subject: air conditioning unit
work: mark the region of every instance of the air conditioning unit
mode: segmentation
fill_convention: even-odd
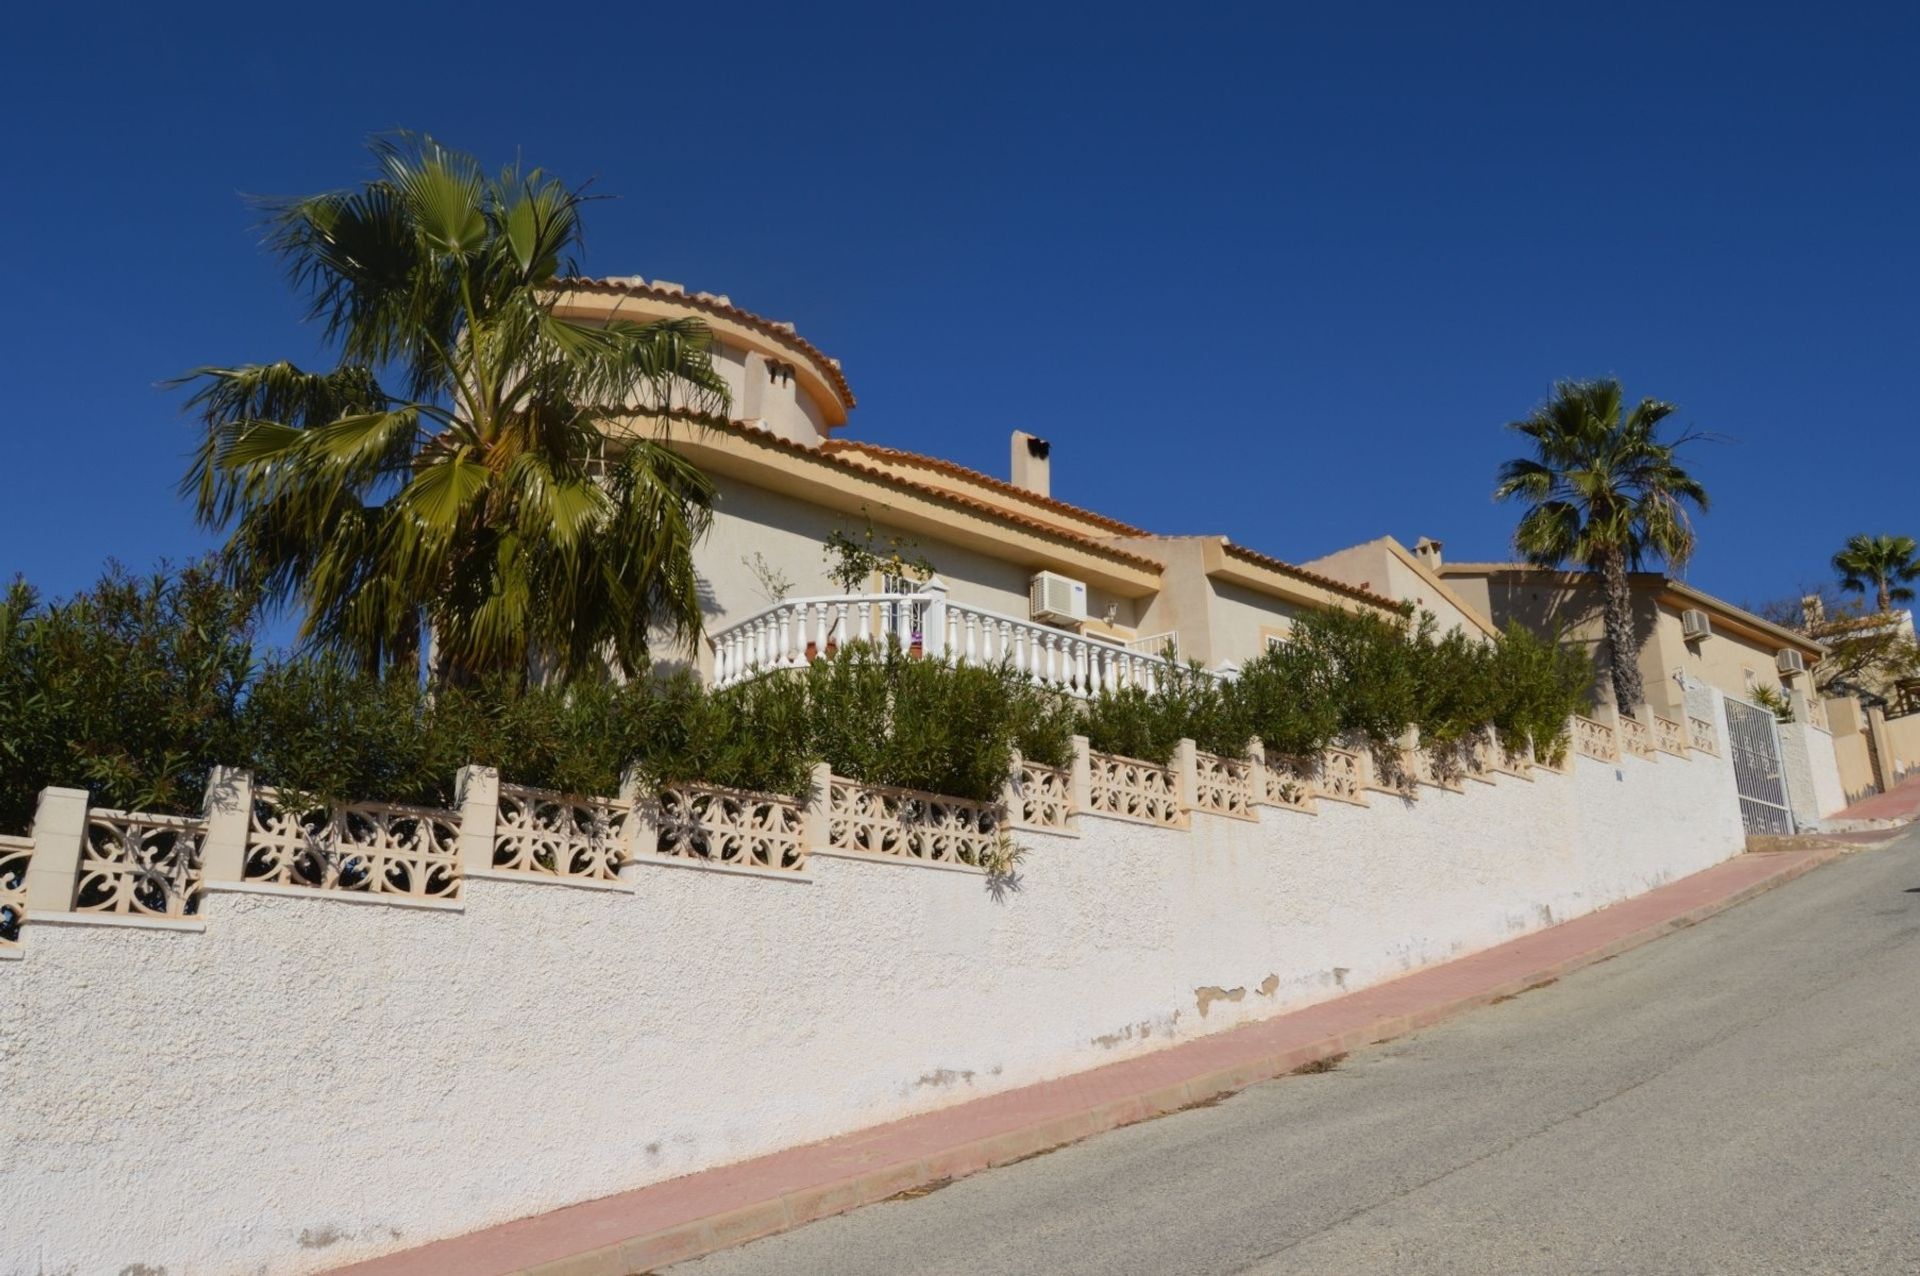
[[[1777,653],[1776,664],[1778,672],[1784,675],[1802,674],[1806,671],[1805,659],[1800,651],[1793,649],[1782,649]]]
[[[1032,576],[1030,583],[1030,616],[1036,620],[1058,623],[1083,621],[1087,619],[1087,587],[1084,582],[1051,572],[1039,572]]]
[[[1711,636],[1712,631],[1710,618],[1705,611],[1697,609],[1685,609],[1681,614],[1683,637],[1686,641],[1697,641]]]

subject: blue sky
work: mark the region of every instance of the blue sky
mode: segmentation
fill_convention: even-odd
[[[1494,467],[1514,449],[1501,424],[1528,411],[1556,378],[1608,374],[1681,406],[1679,422],[1727,437],[1692,458],[1716,499],[1689,579],[1737,601],[1792,594],[1852,531],[1920,532],[1920,435],[1915,418],[1920,19],[1911,8],[1520,6],[1005,7],[503,6],[467,6],[199,9],[50,6],[16,17],[0,53],[0,105],[12,175],[0,211],[8,290],[0,321],[9,480],[0,503],[0,565],[60,594],[88,583],[109,554],[139,567],[213,544],[174,495],[193,430],[160,382],[202,363],[317,357],[316,337],[258,243],[242,193],[302,194],[364,177],[367,134],[410,126],[499,163],[518,155],[612,197],[590,210],[588,270],[675,280],[784,320],[843,362],[860,400],[850,433],[1004,473],[1011,428],[1052,439],[1056,495],[1162,531],[1218,533],[1297,562],[1380,533],[1444,538],[1452,559],[1503,557],[1515,514],[1488,501]]]

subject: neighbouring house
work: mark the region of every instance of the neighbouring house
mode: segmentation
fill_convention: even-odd
[[[1241,664],[1287,633],[1301,612],[1342,605],[1395,614],[1399,607],[1382,593],[1235,544],[1223,536],[1167,536],[1053,498],[1051,445],[1031,433],[1012,431],[1007,477],[988,475],[942,459],[839,436],[856,401],[841,368],[792,328],[736,308],[729,298],[635,278],[570,280],[557,312],[575,320],[696,317],[708,324],[716,343],[715,362],[731,389],[736,420],[704,426],[675,425],[671,444],[712,476],[718,488],[713,527],[694,557],[705,600],[707,641],[698,658],[703,671],[723,683],[756,669],[799,662],[851,638],[892,632],[915,649],[1012,662],[1077,692],[1121,681],[1152,681],[1168,646],[1212,671]],[[850,594],[830,580],[823,548],[836,532],[863,540],[870,521],[876,550],[898,542],[932,565],[933,580],[871,578]]]
[[[1843,772],[1844,749],[1833,733],[1812,672],[1828,652],[1824,644],[1795,629],[1777,624],[1660,572],[1636,572],[1629,575],[1638,665],[1646,698],[1641,721],[1651,714],[1678,724],[1706,711],[1708,687],[1727,697],[1728,733],[1751,762],[1742,778],[1743,797],[1787,807],[1802,828],[1846,806],[1850,790]],[[1503,628],[1510,621],[1589,649],[1596,658],[1595,702],[1611,706],[1610,651],[1604,636],[1603,587],[1597,575],[1517,563],[1434,563],[1439,576],[1469,605]],[[1749,729],[1734,731],[1736,714]],[[1765,708],[1742,712],[1740,702]]]
[[[1443,542],[1421,536],[1411,550],[1389,535],[1307,561],[1304,568],[1378,593],[1433,615],[1442,633],[1458,630],[1473,636],[1492,638],[1501,631],[1489,615],[1457,592],[1441,574]]]
[[[1842,781],[1850,798],[1857,799],[1891,788],[1909,774],[1920,771],[1920,678],[1894,677],[1853,653],[1877,649],[1884,655],[1887,642],[1911,647],[1915,640],[1913,612],[1905,609],[1866,615],[1829,615],[1820,596],[1811,594],[1802,601],[1804,632],[1831,648],[1839,676],[1828,684],[1824,705],[1840,762]]]
[[[1636,572],[1629,575],[1638,663],[1648,704],[1657,713],[1670,719],[1687,711],[1684,678],[1695,679],[1738,699],[1812,692],[1811,670],[1825,655],[1824,645],[1793,629],[1776,624],[1660,572]],[[1510,620],[1593,650],[1599,670],[1598,693],[1610,699],[1601,584],[1596,574],[1511,563],[1464,563],[1439,564],[1438,575],[1469,605],[1503,628]]]

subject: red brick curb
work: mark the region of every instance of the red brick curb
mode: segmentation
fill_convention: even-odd
[[[1113,1128],[1173,1112],[1523,992],[1706,919],[1860,847],[1838,843],[1820,848],[1743,855],[1640,896],[1505,944],[1324,1003],[1110,1065],[816,1143],[546,1213],[338,1269],[353,1276],[629,1276],[793,1228],[898,1194],[1047,1151]]]

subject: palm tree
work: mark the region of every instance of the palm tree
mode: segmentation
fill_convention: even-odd
[[[581,195],[539,171],[510,167],[489,179],[471,157],[408,134],[372,143],[379,174],[358,189],[269,204],[269,242],[337,350],[337,366],[318,372],[287,363],[202,368],[187,378],[206,431],[184,482],[204,525],[231,529],[225,553],[233,576],[259,587],[270,604],[298,604],[304,639],[375,669],[416,660],[422,618],[430,629],[437,677],[528,670],[531,662],[567,675],[644,666],[651,636],[690,646],[702,621],[690,551],[710,522],[712,482],[664,442],[672,420],[703,420],[728,408],[727,388],[711,365],[709,331],[693,319],[583,326],[554,314],[581,240]],[[631,430],[608,423],[637,413],[662,425]]]
[[[1633,633],[1628,573],[1656,557],[1676,569],[1685,565],[1696,542],[1686,505],[1705,511],[1709,500],[1702,486],[1676,460],[1676,449],[1700,436],[1688,434],[1663,442],[1659,428],[1675,407],[1650,398],[1627,410],[1619,381],[1607,380],[1557,382],[1550,400],[1510,427],[1530,439],[1534,455],[1507,461],[1499,471],[1495,500],[1523,500],[1529,506],[1516,527],[1515,548],[1535,565],[1558,567],[1570,562],[1602,578],[1605,631],[1616,706],[1630,713],[1644,700]]]
[[[1885,614],[1897,602],[1912,602],[1916,592],[1905,583],[1920,578],[1920,546],[1913,537],[1857,534],[1849,538],[1844,549],[1833,557],[1832,563],[1843,589],[1864,595],[1871,583],[1876,596],[1877,612]]]

